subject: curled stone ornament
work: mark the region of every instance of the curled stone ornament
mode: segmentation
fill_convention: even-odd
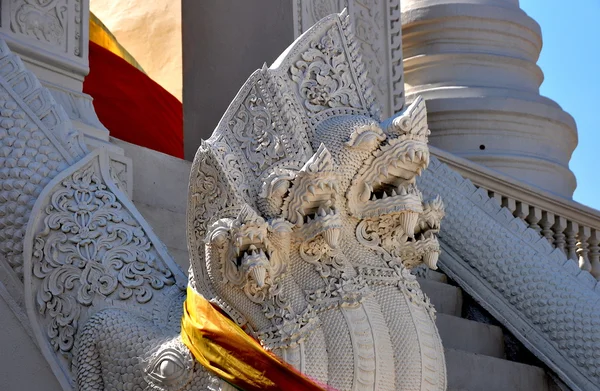
[[[51,320],[48,325],[47,333],[54,348],[67,355],[72,349],[82,306],[91,306],[97,296],[110,300],[133,300],[141,305],[150,301],[154,291],[175,283],[174,275],[152,252],[152,244],[139,224],[121,205],[96,172],[95,164],[89,164],[62,181],[60,187],[53,194],[45,210],[44,229],[34,238],[33,265],[33,275],[41,280],[37,293],[37,304],[39,312],[48,314]]]

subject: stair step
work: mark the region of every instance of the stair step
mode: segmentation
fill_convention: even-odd
[[[504,341],[502,329],[499,327],[465,319],[441,313],[438,313],[436,317],[436,323],[445,349],[456,349],[472,353],[480,354],[493,357],[501,358],[505,358],[504,347]]]
[[[448,282],[448,278],[446,274],[429,269],[427,269],[424,279],[429,280],[430,280],[442,283],[446,283]]]
[[[184,250],[176,248],[171,247],[167,247],[168,252],[176,263],[179,265],[184,274],[188,275],[189,266],[190,262],[189,261],[189,254],[187,249]]]
[[[462,309],[462,290],[459,288],[445,283],[418,278],[418,281],[423,291],[430,299],[435,308],[438,313],[446,314],[460,317]]]
[[[542,368],[501,359],[454,349],[446,349],[445,354],[447,368],[448,390],[457,391],[540,391],[549,391],[552,383]]]

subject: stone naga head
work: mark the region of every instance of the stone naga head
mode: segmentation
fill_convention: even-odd
[[[434,268],[439,248],[434,234],[439,227],[440,207],[426,206],[414,180],[429,163],[425,102],[418,98],[411,106],[388,121],[380,122],[380,110],[372,92],[373,87],[360,56],[359,45],[354,36],[346,13],[325,17],[291,45],[273,65],[256,71],[241,88],[212,135],[198,151],[192,171],[188,226],[191,233],[192,281],[200,292],[223,307],[236,321],[244,322],[220,292],[224,282],[255,292],[262,291],[285,269],[287,240],[303,243],[318,243],[327,254],[341,255],[345,235],[379,252],[384,252],[410,268],[423,261]],[[427,209],[432,211],[424,221]],[[277,237],[281,248],[274,245]]]
[[[295,235],[305,241],[310,240],[320,235],[324,238],[329,247],[333,249],[337,248],[339,243],[341,224],[337,195],[339,191],[338,178],[333,160],[325,145],[321,145],[312,157],[311,156],[298,172],[289,170],[277,176],[276,172],[268,177],[263,186],[262,197],[275,201],[281,207],[277,214],[294,226]]]
[[[284,272],[289,252],[291,224],[279,219],[268,222],[254,211],[247,203],[241,209],[237,217],[232,219],[226,218],[220,219],[210,226],[206,239],[206,243],[210,248],[209,252],[219,266],[224,283],[230,283],[254,294],[270,284]]]
[[[416,186],[416,178],[429,164],[428,136],[430,132],[427,125],[425,102],[419,97],[413,104],[395,117],[382,123],[365,116],[338,116],[327,119],[318,125],[312,145],[319,143],[330,150],[336,167],[335,172],[339,191],[342,196],[345,212],[357,222],[357,236],[361,243],[381,249],[396,259],[401,259],[404,266],[411,268],[423,262],[435,270],[439,251],[439,244],[435,235],[439,230],[440,221],[443,216],[443,204],[440,199],[424,204],[421,193]]]

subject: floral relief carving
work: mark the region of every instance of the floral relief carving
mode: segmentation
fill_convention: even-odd
[[[190,188],[190,195],[196,202],[194,203],[195,207],[194,216],[195,237],[203,244],[206,231],[206,227],[207,219],[211,216],[217,216],[218,212],[232,205],[233,194],[227,186],[225,182],[220,179],[224,176],[216,160],[209,149],[202,145],[200,148],[207,151],[202,155],[202,159],[197,163],[198,167],[195,173],[195,177],[191,179]]]
[[[154,291],[175,283],[175,279],[171,272],[157,257],[153,250],[153,245],[137,221],[127,212],[95,171],[91,163],[65,179],[58,190],[52,194],[49,204],[46,208],[43,230],[34,237],[33,260],[33,275],[41,281],[36,295],[37,309],[49,318],[46,333],[54,349],[68,356],[72,348],[82,307],[91,306],[97,296],[119,301],[132,300],[139,304],[147,303],[153,296]]]
[[[295,35],[299,36],[321,18],[347,8],[354,27],[353,31],[364,62],[374,86],[373,93],[382,105],[386,116],[399,112],[404,107],[404,91],[401,42],[401,21],[400,0],[297,0],[294,8],[295,16]]]
[[[309,112],[316,114],[324,110],[331,108],[341,107],[362,108],[362,103],[357,92],[357,87],[353,79],[352,73],[342,45],[342,38],[337,28],[331,28],[319,39],[312,42],[307,50],[301,54],[300,59],[293,64],[289,70],[291,79],[297,84],[300,96]]]
[[[275,131],[272,119],[264,101],[264,99],[255,87],[250,92],[229,124],[233,134],[247,158],[253,171],[258,172],[271,165],[278,160],[285,156],[285,151],[283,143],[280,137]]]
[[[50,44],[60,46],[64,45],[66,40],[66,21],[68,17],[68,9],[67,2],[63,0],[25,0],[24,2],[12,0],[12,5],[14,9],[12,16],[12,30]]]

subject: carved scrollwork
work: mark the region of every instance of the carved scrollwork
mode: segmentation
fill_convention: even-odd
[[[46,208],[42,229],[35,237],[32,258],[32,274],[39,282],[36,297],[37,310],[47,318],[47,336],[53,348],[68,357],[73,345],[82,308],[91,306],[97,297],[112,301],[133,301],[139,304],[147,303],[152,299],[154,292],[166,286],[175,284],[175,278],[169,268],[161,261],[153,250],[153,245],[138,221],[126,210],[104,183],[94,163],[90,163],[63,180],[58,188],[52,195]]]
[[[290,77],[298,85],[298,92],[303,99],[306,107],[309,111],[315,114],[330,108],[343,107],[362,108],[362,103],[357,92],[357,87],[353,79],[351,70],[342,45],[342,38],[337,28],[330,28],[325,35],[311,43],[309,49],[302,53],[301,58],[290,67]]]
[[[239,108],[233,119],[229,120],[229,126],[240,147],[245,154],[251,169],[256,172],[260,172],[266,167],[270,166],[276,161],[285,156],[285,151],[283,143],[280,137],[275,131],[270,113],[267,109],[264,99],[255,86],[249,93],[243,103]]]

